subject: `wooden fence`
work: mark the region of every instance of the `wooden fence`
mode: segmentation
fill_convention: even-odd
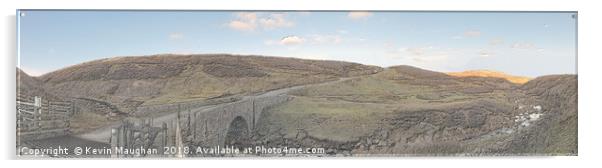
[[[30,97],[19,95],[17,98],[17,103],[16,107],[17,111],[17,135],[18,143],[22,140],[32,140],[64,135],[68,134],[70,126],[70,117],[73,115],[74,111],[73,103],[69,102],[43,100],[41,97]]]
[[[115,158],[120,157],[130,157],[153,156],[162,156],[164,148],[169,143],[170,143],[167,131],[169,130],[166,124],[163,124],[162,127],[152,127],[153,119],[148,119],[139,121],[124,120],[120,126],[112,129],[111,132],[110,144],[113,151],[110,156]],[[121,153],[116,151],[121,149],[121,148],[125,150],[130,149],[157,149],[158,153],[155,154],[151,153]]]
[[[111,147],[114,150],[110,156],[114,158],[125,157],[139,157],[144,156],[149,157],[185,157],[185,155],[182,151],[185,141],[188,136],[190,127],[186,125],[186,123],[181,122],[181,114],[179,111],[176,119],[161,123],[161,127],[153,126],[153,119],[128,119],[123,121],[121,125],[112,129],[110,141]],[[133,149],[157,149],[158,153],[154,154],[121,154],[116,152],[116,148]],[[189,124],[191,117],[190,119],[190,113],[187,118]]]

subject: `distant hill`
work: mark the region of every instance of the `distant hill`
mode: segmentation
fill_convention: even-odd
[[[162,104],[196,100],[206,100],[234,95],[250,94],[297,85],[322,82],[345,77],[378,73],[382,68],[354,63],[335,61],[308,60],[292,58],[259,56],[246,56],[222,54],[182,55],[163,54],[147,56],[117,57],[97,60],[79,64],[48,73],[38,78],[44,84],[44,88],[58,95],[69,97],[82,97],[107,102],[114,105],[124,112],[131,112],[137,107],[143,105]]]
[[[60,98],[47,92],[43,87],[43,83],[36,78],[29,75],[20,69],[18,67],[16,71],[17,83],[17,96],[19,97],[26,98],[32,100],[34,96],[38,96],[42,98],[43,100],[47,100],[47,99],[55,101],[61,100]]]
[[[487,77],[500,78],[505,79],[513,83],[519,84],[523,84],[532,79],[528,77],[510,75],[505,73],[496,71],[488,70],[469,70],[471,71],[457,72],[451,72],[447,73],[448,75],[458,77]]]
[[[396,66],[393,66],[388,68],[394,70],[398,79],[446,79],[450,77],[444,73],[427,70],[411,66],[405,65],[400,65]]]

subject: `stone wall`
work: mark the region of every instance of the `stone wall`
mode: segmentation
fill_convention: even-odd
[[[226,134],[232,121],[237,117],[241,117],[248,123],[249,132],[255,129],[255,126],[259,120],[261,114],[264,110],[292,99],[286,95],[278,95],[276,96],[269,96],[257,98],[247,98],[231,103],[222,104],[204,110],[196,111],[191,111],[180,113],[179,122],[176,122],[180,124],[182,138],[185,144],[199,144],[203,146],[211,146],[224,145]],[[174,132],[176,128],[172,125],[168,124],[168,132]],[[171,121],[167,123],[173,123],[174,121]],[[165,107],[168,108],[176,108],[174,107]]]
[[[136,110],[135,115],[142,116],[149,114],[163,113],[167,112],[180,111],[191,109],[195,109],[201,107],[214,104],[219,104],[233,102],[239,100],[238,98],[234,97],[229,97],[231,98],[226,98],[210,100],[202,101],[192,101],[176,103],[165,104],[151,105],[145,105],[137,107]]]

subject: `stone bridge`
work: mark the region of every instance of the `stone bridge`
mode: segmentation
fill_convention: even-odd
[[[160,132],[156,139],[145,143],[152,143],[143,145],[147,146],[152,146],[160,148],[165,147],[197,146],[210,147],[230,145],[237,146],[247,144],[251,133],[257,126],[261,116],[262,112],[274,106],[290,100],[292,97],[285,94],[266,94],[258,96],[248,96],[234,102],[215,105],[209,107],[186,110],[178,110],[177,117],[172,115],[170,119],[154,119],[152,127],[166,130]],[[112,131],[113,145],[125,144],[123,139],[129,139],[126,141],[134,141],[143,137],[144,133],[140,134],[118,128]],[[179,107],[179,109],[187,109],[187,107]],[[166,107],[157,107],[161,109]]]
[[[291,98],[286,95],[275,95],[277,96],[253,97],[249,97],[235,102],[219,105],[213,108],[189,113],[184,119],[181,116],[179,120],[183,140],[187,143],[200,144],[204,146],[229,145],[245,143],[251,131],[255,130],[263,111],[274,106],[289,100]]]
[[[212,105],[205,102],[187,102],[176,104],[154,105],[150,106],[138,107],[136,113],[144,115],[146,113],[171,113],[167,115],[152,119],[150,126],[152,128],[132,130],[137,133],[125,130],[121,127],[117,129],[113,129],[111,145],[115,146],[114,142],[123,142],[123,138],[113,137],[116,132],[125,132],[125,139],[132,140],[129,144],[140,144],[155,147],[160,149],[166,147],[206,147],[213,148],[217,146],[223,147],[227,145],[237,147],[244,147],[244,145],[251,145],[251,133],[256,130],[263,112],[275,106],[283,103],[292,99],[294,97],[287,95],[291,91],[296,90],[309,86],[307,85],[300,85],[291,87],[269,91],[258,95],[249,96],[245,96],[236,101]],[[156,140],[148,140],[147,135],[153,135],[157,132],[150,133],[143,130],[163,130],[158,133]],[[352,78],[343,78],[338,80],[311,85],[322,85],[334,82],[338,82],[351,79]],[[181,154],[173,154],[173,156],[180,157],[185,157]],[[137,149],[137,145],[129,146]],[[135,125],[133,128],[142,128]]]

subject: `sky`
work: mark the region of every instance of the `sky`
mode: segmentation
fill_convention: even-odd
[[[338,60],[385,67],[397,65],[409,65],[431,70],[446,72],[484,69],[531,77],[553,74],[576,74],[576,13],[570,12],[417,12],[307,11],[62,11],[22,10],[18,12],[18,66],[30,75],[37,76],[72,65],[94,60],[119,56],[139,56],[159,54],[199,54],[224,53],[246,55],[262,55],[324,60]]]

